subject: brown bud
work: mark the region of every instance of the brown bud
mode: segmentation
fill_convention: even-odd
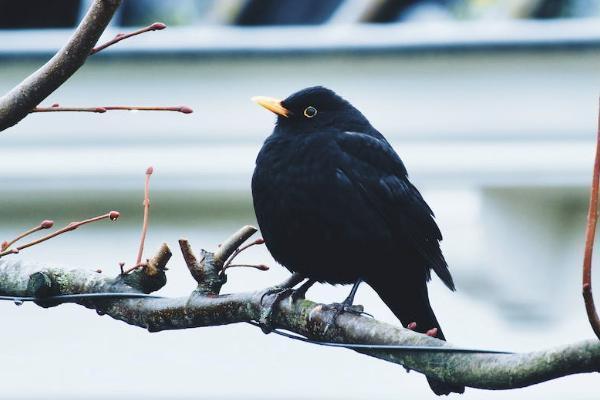
[[[261,245],[265,243],[265,240],[263,238],[259,238],[254,241],[254,244],[259,245]]]
[[[179,112],[186,114],[190,114],[193,113],[193,109],[187,106],[182,106],[179,108]]]
[[[107,111],[106,108],[102,107],[96,107],[94,112],[99,113],[105,113]]]
[[[45,229],[49,229],[53,227],[54,223],[54,221],[50,220],[45,220],[40,223],[40,228]]]
[[[417,324],[416,322],[412,322],[407,325],[407,328],[411,330],[415,330],[417,328]]]
[[[3,241],[1,245],[0,250],[4,251],[5,250],[6,250],[8,246],[8,242],[7,241]]]
[[[150,31],[151,30],[162,30],[166,28],[167,26],[167,25],[161,22],[156,22],[149,26]]]
[[[120,213],[117,211],[110,211],[109,214],[109,218],[111,221],[115,221],[116,220],[120,217]]]
[[[255,267],[259,270],[264,271],[268,271],[269,269],[268,265],[260,264]]]
[[[146,175],[152,175],[153,173],[153,167],[151,166],[149,166],[146,171]]]
[[[58,103],[54,103],[50,106],[54,108],[61,106],[60,105],[59,103]]]

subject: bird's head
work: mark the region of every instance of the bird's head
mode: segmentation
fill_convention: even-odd
[[[354,107],[347,101],[331,90],[320,86],[316,86],[301,90],[289,96],[283,100],[261,96],[253,97],[252,100],[267,109],[277,114],[277,126],[282,131],[292,134],[309,134],[333,128],[341,130],[354,131],[365,131],[372,127],[367,119]]]

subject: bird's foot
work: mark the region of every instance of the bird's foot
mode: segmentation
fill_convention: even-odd
[[[264,333],[269,334],[272,330],[272,318],[276,307],[279,302],[293,293],[293,287],[303,281],[304,279],[300,274],[294,273],[285,281],[277,285],[267,289],[262,293],[261,300],[261,305],[263,305],[259,319],[259,324]]]
[[[307,292],[309,288],[313,286],[315,284],[315,280],[310,279],[303,283],[298,289],[294,289],[290,296],[292,303],[305,299],[306,292]]]
[[[347,313],[357,315],[366,315],[372,317],[372,315],[364,311],[364,307],[361,305],[354,305],[350,302],[345,301],[341,303],[334,303],[323,306],[325,310],[331,311],[325,321],[325,327],[324,332],[327,332],[330,328],[334,326],[338,317],[342,314]]]
[[[266,289],[261,298],[262,311],[258,322],[263,332],[266,334],[270,333],[273,329],[273,316],[275,308],[283,299],[293,294],[294,290],[292,288],[277,286]]]

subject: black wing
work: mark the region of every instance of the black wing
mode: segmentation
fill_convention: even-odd
[[[345,132],[336,135],[336,142],[344,154],[344,161],[341,169],[367,202],[380,213],[396,237],[404,243],[410,243],[425,262],[429,274],[429,268],[433,269],[440,278],[451,290],[456,290],[446,262],[442,254],[439,243],[443,238],[434,218],[434,214],[419,192],[408,179],[407,171],[398,155],[383,137],[379,138],[365,134],[353,132]]]

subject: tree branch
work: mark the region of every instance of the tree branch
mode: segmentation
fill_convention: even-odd
[[[193,113],[193,110],[187,106],[110,106],[88,107],[63,107],[56,105],[49,107],[36,107],[29,111],[32,113],[64,112],[80,112],[103,113],[116,110],[119,111],[160,111],[179,112],[185,114]]]
[[[599,108],[597,135],[596,142],[596,150],[590,196],[586,230],[586,236],[583,266],[582,293],[589,322],[596,336],[600,339],[600,320],[595,307],[592,290],[592,282],[591,278],[592,272],[592,257],[598,217],[598,195],[600,176],[600,110]]]
[[[121,41],[134,36],[147,32],[165,29],[167,27],[164,23],[158,22],[153,23],[153,24],[130,33],[121,33],[117,34],[114,38],[107,42],[101,45],[95,47],[91,50],[90,55],[96,54],[97,53]]]
[[[29,112],[71,77],[84,63],[120,4],[121,0],[94,0],[86,15],[66,45],[61,49],[43,66],[24,80],[9,92],[0,98],[0,132],[14,125],[27,116]]]
[[[188,266],[200,286],[189,297],[169,298],[77,300],[77,303],[132,325],[144,328],[151,332],[258,321],[264,311],[266,290],[252,292],[217,295],[224,281],[217,278],[222,275],[222,264],[243,242],[242,237],[248,237],[253,233],[251,227],[244,227],[224,243],[216,254],[204,250],[201,261],[195,257],[188,242],[184,240],[179,241]],[[411,352],[396,350],[357,350],[361,353],[409,368],[446,382],[484,389],[509,389],[522,387],[572,374],[600,371],[600,342],[594,340],[581,342],[548,350],[521,354],[480,354],[425,352]],[[44,297],[65,294],[111,292],[150,293],[163,287],[166,282],[165,270],[170,254],[167,246],[163,245],[148,267],[114,278],[105,277],[93,271],[71,270],[30,265],[11,259],[0,259],[0,295]],[[340,315],[332,328],[325,330],[326,323],[331,320],[332,309],[305,299],[293,302],[286,300],[278,304],[273,317],[274,327],[291,331],[315,340],[339,343],[386,344],[453,348],[451,344],[431,337],[365,317],[348,313]],[[37,302],[44,307],[58,305],[49,300]],[[212,280],[221,284],[216,287],[205,284]]]
[[[37,227],[18,237],[10,243],[3,244],[3,248],[0,252],[0,257],[1,257],[11,254],[17,254],[22,250],[33,246],[68,232],[75,230],[81,226],[99,221],[104,219],[108,219],[115,222],[121,214],[117,211],[111,211],[102,215],[80,221],[72,222],[60,229],[56,231],[27,243],[10,249],[10,244],[31,233],[41,229],[47,229],[53,226],[53,221],[45,220]]]

